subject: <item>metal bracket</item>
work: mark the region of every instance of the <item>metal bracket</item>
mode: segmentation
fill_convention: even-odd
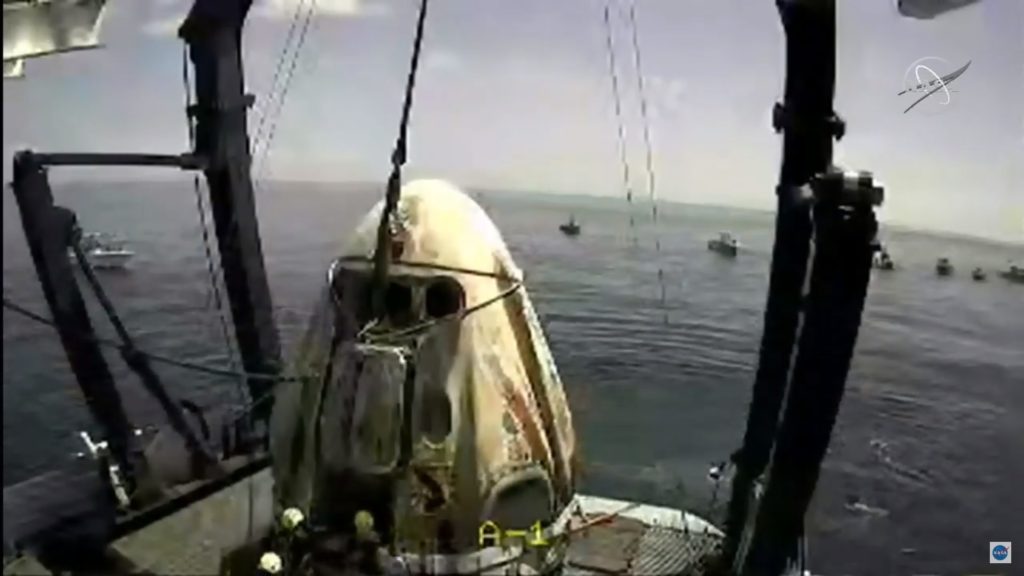
[[[884,189],[881,185],[876,183],[872,173],[868,171],[843,171],[833,166],[828,172],[816,175],[812,180],[810,185],[816,202],[825,202],[848,207],[857,207],[880,206],[884,200]]]
[[[802,204],[808,204],[812,202],[814,198],[814,193],[810,184],[805,184],[801,186],[776,186],[776,196],[788,196],[792,206],[796,206]]]
[[[187,107],[186,111],[190,118],[194,118],[202,114],[208,114],[218,112],[234,111],[241,109],[247,110],[253,107],[255,103],[255,95],[247,93],[243,95],[241,99],[232,101],[222,102],[218,102],[211,105],[196,104],[192,104]]]
[[[47,177],[47,169],[41,158],[28,150],[15,155],[14,176],[11,188],[17,201],[23,227],[36,273],[66,354],[90,411],[101,426],[109,446],[108,451],[127,476],[129,482],[134,481],[135,468],[143,454],[131,434],[131,425],[112,375],[101,350],[67,252],[75,220],[74,212],[55,205]]]
[[[781,102],[776,102],[773,107],[772,114],[772,125],[775,132],[780,133],[785,129],[791,129],[797,122]],[[837,141],[841,140],[845,134],[846,126],[845,121],[836,113],[834,112],[822,120],[828,129],[828,133],[834,137]]]
[[[177,167],[183,170],[196,170],[205,169],[207,162],[204,157],[189,153],[175,155],[161,154],[117,153],[32,153],[32,157],[37,164],[44,167],[63,166],[142,166],[165,167]]]
[[[110,487],[122,509],[130,507],[131,502],[125,482],[119,466],[111,456],[107,441],[93,442],[87,431],[80,431],[79,435],[86,446],[87,454],[100,465],[105,472]],[[136,430],[136,436],[142,431]]]

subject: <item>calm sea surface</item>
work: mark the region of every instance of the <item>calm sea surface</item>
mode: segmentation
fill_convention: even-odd
[[[709,463],[727,458],[741,440],[757,356],[770,260],[771,214],[660,203],[660,226],[651,227],[648,207],[634,206],[638,225],[631,229],[625,200],[485,193],[477,195],[503,233],[526,277],[572,402],[585,462],[583,488],[588,492],[685,506],[706,514],[713,501],[706,475]],[[896,230],[883,231],[899,270],[874,276],[842,412],[809,520],[814,573],[871,575],[989,573],[988,541],[1024,542],[1024,288],[992,275],[987,283],[972,283],[968,273],[975,265],[993,269],[1024,260],[1024,244],[1003,245]],[[138,253],[128,272],[103,274],[103,281],[128,326],[146,350],[222,365],[229,359],[213,309],[192,183],[175,183],[55,184],[57,202],[76,210],[85,229],[123,233]],[[54,332],[3,311],[4,485],[59,466],[77,447],[75,432],[92,426]],[[264,249],[285,350],[293,349],[333,254],[376,196],[349,186],[266,184],[258,197]],[[4,191],[4,296],[37,311],[46,312],[10,192]],[[237,399],[235,384],[160,365],[158,370],[176,394],[207,404]],[[159,415],[116,355],[108,355],[137,423],[155,422]],[[706,251],[705,241],[720,230],[733,230],[747,249],[733,261]],[[565,239],[556,228],[572,211],[585,228],[580,239]],[[946,255],[959,267],[954,278],[936,278],[932,268],[936,257]],[[843,504],[849,495],[860,497],[875,513],[849,513]],[[93,306],[93,320],[102,334],[113,332]]]

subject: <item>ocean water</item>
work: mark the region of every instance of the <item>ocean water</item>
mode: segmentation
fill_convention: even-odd
[[[496,221],[522,268],[570,397],[584,460],[584,491],[683,507],[718,517],[728,493],[724,486],[716,497],[706,478],[709,463],[727,458],[741,440],[756,362],[767,286],[773,223],[771,213],[659,203],[659,226],[651,225],[649,206],[618,199],[480,192],[476,196]],[[1023,541],[1024,421],[1024,287],[991,275],[987,283],[972,283],[968,271],[978,265],[990,270],[1024,259],[1024,244],[1008,245],[882,228],[899,270],[873,276],[856,354],[837,428],[809,518],[810,565],[818,575],[943,574],[988,573],[988,541]],[[146,350],[214,364],[230,361],[211,298],[194,192],[190,180],[154,183],[54,182],[58,203],[75,209],[85,230],[123,233],[138,253],[127,272],[102,274],[102,280],[129,329]],[[5,486],[56,467],[78,448],[75,432],[93,427],[53,330],[3,311],[4,477]],[[266,183],[257,194],[264,249],[284,350],[293,349],[324,278],[324,269],[355,223],[382,192],[359,186]],[[46,313],[10,192],[4,193],[4,295],[15,302]],[[174,393],[207,405],[239,399],[235,383],[160,365],[157,369]],[[158,412],[115,354],[107,354],[137,425],[159,421]],[[706,239],[728,229],[740,237],[745,250],[733,261],[706,251]],[[556,228],[572,212],[585,228],[578,239],[563,238]],[[937,256],[949,256],[959,269],[952,278],[936,278],[932,267]],[[875,510],[871,513],[849,512],[843,504],[854,495]],[[93,305],[93,320],[100,334],[114,334]],[[627,225],[631,209],[638,225]]]

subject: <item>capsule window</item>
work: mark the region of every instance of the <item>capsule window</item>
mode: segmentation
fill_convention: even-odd
[[[444,441],[452,431],[452,418],[450,401],[444,388],[445,380],[427,383],[434,386],[424,386],[422,390],[422,397],[420,411],[422,433],[431,443],[438,444]]]
[[[385,295],[385,306],[387,315],[391,318],[397,320],[404,320],[408,319],[412,311],[412,291],[410,287],[404,284],[393,282],[388,285]]]
[[[427,287],[425,295],[425,306],[427,315],[432,318],[439,318],[458,313],[464,306],[464,292],[460,284],[452,278],[443,277],[437,279]]]
[[[372,310],[371,294],[368,281],[360,275],[342,267],[337,267],[330,288],[336,308],[337,320],[343,325],[351,328],[365,324],[370,318]]]

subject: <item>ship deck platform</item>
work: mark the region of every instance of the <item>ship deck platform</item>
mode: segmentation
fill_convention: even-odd
[[[722,532],[698,516],[673,509],[599,497],[578,495],[552,527],[572,533],[564,554],[562,574],[567,576],[616,575],[703,575],[707,573],[707,563],[721,544]],[[239,550],[269,530],[272,523],[272,478],[269,469],[265,468],[159,520],[115,540],[108,548],[111,564],[103,570],[105,574],[169,576],[220,576],[229,573],[225,559],[230,554],[237,569],[229,571],[235,576],[247,572],[238,570]],[[32,556],[19,556],[4,566],[4,576],[44,576],[52,572]],[[407,564],[409,574],[439,574],[440,564],[428,562],[415,566]],[[491,574],[514,574],[507,565],[470,573]],[[255,569],[257,559],[253,550],[241,560]]]

